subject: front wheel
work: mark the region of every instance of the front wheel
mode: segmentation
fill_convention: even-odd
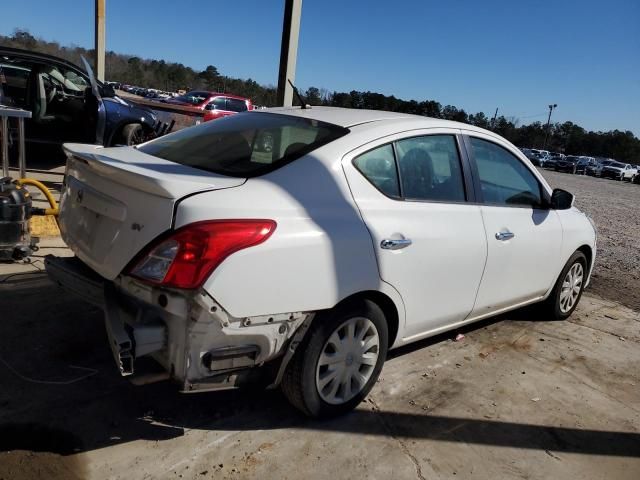
[[[388,327],[384,314],[378,305],[368,300],[358,300],[347,303],[327,312],[323,312],[315,318],[304,340],[298,347],[283,377],[282,388],[285,395],[293,405],[307,415],[314,417],[330,417],[345,413],[355,408],[367,395],[379,377],[387,353],[388,343]]]
[[[142,125],[138,124],[128,124],[123,127],[120,137],[120,143],[124,145],[130,146],[137,145],[144,142],[144,131]]]
[[[544,312],[554,319],[561,320],[568,318],[573,312],[577,306],[583,292],[587,276],[587,262],[586,257],[581,251],[576,251],[571,257],[560,274],[552,291],[548,298],[543,305]]]

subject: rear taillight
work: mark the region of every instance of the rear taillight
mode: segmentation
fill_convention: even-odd
[[[165,286],[186,289],[198,288],[221,262],[230,255],[240,250],[263,243],[276,229],[276,222],[269,220],[217,220],[200,222],[184,226],[173,233],[154,242],[145,250],[129,271],[131,275],[148,282]]]

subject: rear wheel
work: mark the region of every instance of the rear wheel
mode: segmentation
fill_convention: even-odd
[[[326,417],[335,416],[352,410],[364,399],[376,382],[387,354],[388,328],[383,312],[377,304],[368,300],[356,300],[319,315],[315,318],[304,340],[298,347],[285,373],[282,384],[283,393],[293,405],[307,415],[314,417]]]
[[[553,318],[559,320],[568,318],[573,312],[577,306],[583,292],[587,276],[587,262],[586,257],[581,251],[576,251],[571,257],[560,274],[552,291],[548,298],[543,305],[544,312]]]

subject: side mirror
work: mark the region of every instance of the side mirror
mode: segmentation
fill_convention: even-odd
[[[570,209],[573,205],[575,197],[571,193],[561,189],[554,189],[552,193],[550,204],[551,208],[557,210],[563,210]]]

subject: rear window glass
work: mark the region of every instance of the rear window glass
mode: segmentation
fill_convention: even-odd
[[[227,100],[227,109],[231,111],[238,112],[246,111],[248,110],[246,102],[242,100],[229,98]]]
[[[289,115],[251,112],[244,112],[192,127],[164,136],[138,147],[140,151],[166,160],[215,173],[237,177],[254,177],[270,172],[348,133],[348,129],[331,124]]]

